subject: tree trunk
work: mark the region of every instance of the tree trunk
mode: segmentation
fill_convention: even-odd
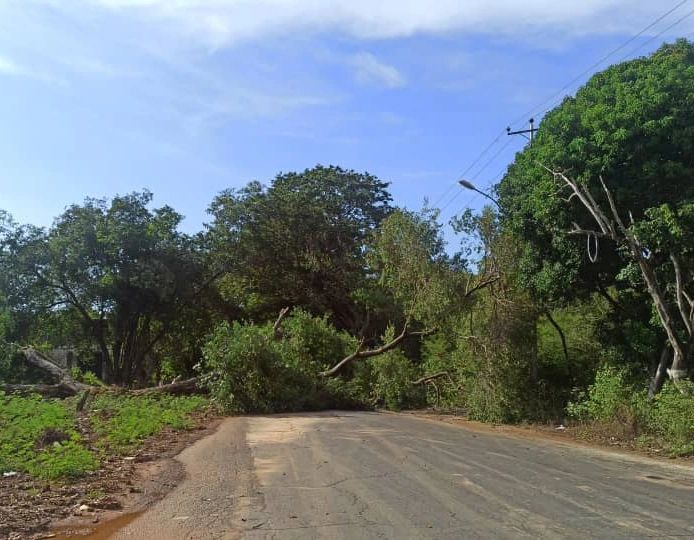
[[[648,399],[652,400],[655,396],[663,387],[667,374],[667,370],[671,360],[671,356],[669,346],[666,344],[663,348],[661,353],[659,362],[649,385],[648,395]]]
[[[562,346],[565,362],[566,361],[569,377],[573,382],[573,370],[569,358],[568,348],[566,338],[564,333],[562,329],[556,321],[552,316],[550,310],[546,309],[544,312],[544,314],[550,323],[555,329],[560,338]]]

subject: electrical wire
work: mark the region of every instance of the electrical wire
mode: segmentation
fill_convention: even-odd
[[[511,144],[512,140],[510,137],[507,141],[482,167],[482,168],[477,171],[469,180],[474,180],[479,177],[480,174],[492,163],[499,157],[499,155]]]
[[[634,56],[638,51],[657,39],[670,30],[681,23],[688,18],[694,15],[694,10],[692,10],[662,30],[617,60],[618,63],[624,61],[629,58]],[[560,102],[564,99],[564,96],[559,96],[559,98],[554,100],[544,112],[543,114],[545,114],[551,110]],[[690,35],[694,36],[694,34]]]
[[[546,104],[555,100],[557,95],[562,93],[587,74],[597,68],[605,61],[637,39],[668,16],[690,1],[688,0],[682,0],[677,4],[652,22],[636,34],[620,45],[613,49],[558,90],[538,105],[521,115],[509,125],[512,126],[536,113],[540,112]],[[689,16],[694,12],[690,12],[689,14],[676,23],[677,24]],[[657,37],[672,27],[668,27],[665,31],[661,32]]]
[[[682,0],[658,17],[644,28],[621,44],[610,51],[539,104],[514,120],[509,126],[513,126],[522,120],[538,112],[542,112],[543,107],[549,103],[553,103],[564,98],[563,92],[614,55],[626,47],[677,10],[689,2],[689,0]],[[505,131],[503,131],[493,139],[476,158],[461,174],[456,181],[449,186],[442,195],[438,197],[432,206],[436,207],[448,196],[452,189],[458,186],[459,180],[464,178],[499,141]],[[694,14],[694,9],[622,57],[619,61],[622,61],[647,45]],[[494,162],[507,147],[511,143],[510,138],[470,179],[475,180],[490,164]],[[441,214],[461,195],[462,191],[458,191],[454,196],[450,198],[440,210]],[[472,199],[469,199],[466,204],[470,203]]]
[[[433,203],[433,207],[437,207],[441,202],[450,192],[454,187],[458,186],[459,180],[464,178],[467,173],[483,158],[496,143],[498,143],[505,131],[502,131],[488,144],[476,158],[458,177],[445,191],[441,196],[437,198],[435,202]]]
[[[670,30],[681,23],[688,18],[694,15],[694,9],[693,9],[680,18],[670,25],[659,32],[631,51],[626,55],[619,59],[620,62],[632,56],[641,49],[653,41],[657,39]]]

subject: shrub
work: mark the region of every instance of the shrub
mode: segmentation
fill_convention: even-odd
[[[676,388],[672,383],[668,383],[656,397],[648,411],[648,419],[647,423],[648,431],[661,440],[673,455],[683,455],[694,454],[694,383],[687,381],[678,382],[680,388]]]
[[[393,409],[424,404],[422,389],[411,385],[417,370],[401,351],[395,350],[369,360],[358,360],[345,368],[339,377],[323,379],[319,373],[354,351],[357,345],[356,340],[348,334],[337,330],[323,317],[314,317],[302,310],[296,310],[282,323],[282,339],[275,339],[270,322],[262,326],[238,323],[219,325],[208,340],[204,348],[206,380],[214,398],[230,412],[274,412],[339,408],[369,408],[379,403]],[[392,340],[393,329],[383,338]]]
[[[413,387],[412,382],[417,379],[417,369],[401,350],[393,349],[371,360],[374,383],[372,391],[372,403],[384,405],[388,409],[397,410],[422,406],[425,401],[425,394],[422,387]],[[395,332],[393,327],[389,326],[383,338],[384,343],[392,341]]]
[[[633,387],[627,383],[627,375],[624,369],[619,369],[609,365],[606,365],[597,370],[594,383],[590,385],[587,393],[581,394],[578,402],[570,402],[567,406],[567,412],[569,416],[582,421],[604,421],[624,420],[633,418],[636,404],[633,399],[634,393]]]

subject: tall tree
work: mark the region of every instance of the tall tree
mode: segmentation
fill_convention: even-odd
[[[364,246],[369,235],[391,211],[388,184],[369,174],[333,167],[318,166],[300,173],[279,174],[268,187],[254,181],[242,189],[225,191],[215,198],[208,211],[214,218],[208,229],[208,239],[216,252],[229,259],[230,272],[221,280],[220,289],[229,301],[242,307],[247,316],[258,319],[269,319],[285,306],[301,306],[316,314],[329,314],[339,327],[354,329],[360,324],[361,315],[352,294],[360,285],[365,276]]]
[[[667,227],[646,226],[664,204],[676,217],[694,198],[694,45],[685,40],[665,45],[652,55],[616,65],[596,75],[572,98],[568,98],[545,117],[535,139],[517,158],[498,187],[504,226],[520,240],[522,251],[519,262],[519,278],[544,305],[556,305],[597,292],[611,303],[619,334],[613,345],[625,352],[625,358],[638,359],[644,366],[657,364],[668,338],[651,307],[651,299],[644,277],[634,270],[634,260],[613,235],[593,234],[578,236],[569,234],[573,229],[594,230],[597,222],[575,194],[546,169],[561,172],[595,197],[589,205],[604,209],[610,215],[610,204],[600,182],[604,177],[623,220],[631,227],[644,226],[667,235]],[[683,243],[680,247],[669,246],[667,252],[681,254],[686,251]],[[649,241],[654,254],[664,238]],[[660,268],[674,277],[674,268]]]
[[[610,285],[629,286],[617,279],[625,264],[624,257],[605,240],[595,247],[595,238],[590,238],[593,264],[586,255],[586,239],[572,238],[565,233],[576,223],[585,228],[592,226],[592,218],[579,206],[566,204],[557,193],[559,187],[544,167],[563,172],[591,190],[600,205],[606,208],[607,202],[599,182],[600,175],[608,182],[612,193],[622,210],[638,220],[651,208],[666,204],[677,205],[694,197],[694,44],[681,40],[673,44],[663,46],[651,56],[616,65],[596,75],[572,98],[568,98],[545,117],[532,144],[519,154],[498,188],[504,224],[525,242],[520,266],[522,279],[536,294],[545,299],[566,299],[596,291],[603,293]]]
[[[3,266],[10,276],[6,288],[16,309],[58,316],[68,311],[76,314],[101,355],[102,375],[106,381],[119,384],[145,384],[158,366],[153,351],[179,316],[182,307],[191,303],[204,282],[204,273],[194,240],[176,230],[182,217],[167,206],[150,211],[151,193],[144,192],[115,197],[111,200],[87,199],[84,204],[70,206],[47,231],[33,228],[8,228],[3,238],[4,253]]]

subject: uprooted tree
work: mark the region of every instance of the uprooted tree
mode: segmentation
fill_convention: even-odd
[[[77,381],[68,370],[60,366],[47,355],[32,347],[21,347],[17,352],[24,358],[25,362],[43,374],[44,383],[28,384],[0,384],[0,392],[19,394],[38,394],[44,397],[59,398],[71,397],[81,393],[87,395],[110,392],[122,393],[126,392],[131,395],[170,394],[177,395],[200,393],[207,391],[198,382],[198,378],[192,378],[151,387],[128,391],[118,387],[96,386]]]

